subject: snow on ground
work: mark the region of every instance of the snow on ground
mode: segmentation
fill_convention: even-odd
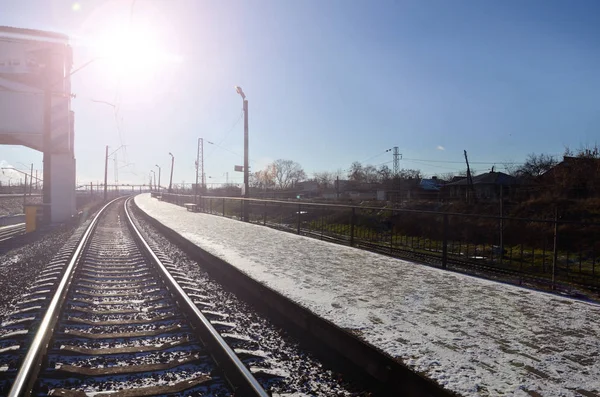
[[[467,396],[496,395],[531,395],[526,391],[534,391],[544,396],[579,396],[578,391],[600,393],[600,306],[454,273],[347,247],[212,215],[189,212],[184,208],[150,198],[149,193],[135,197],[136,203],[142,210],[212,254],[235,266],[250,276],[341,327],[353,330],[369,343],[396,357],[451,390]]]

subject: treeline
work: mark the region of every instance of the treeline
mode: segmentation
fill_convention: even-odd
[[[422,170],[402,168],[396,175],[387,164],[376,166],[369,164],[364,165],[357,161],[353,162],[347,170],[327,171],[314,172],[309,178],[301,165],[293,160],[283,159],[278,159],[261,170],[251,173],[250,178],[250,185],[255,188],[284,190],[292,188],[299,182],[310,180],[316,182],[323,188],[334,187],[336,179],[342,179],[360,183],[384,183],[395,180],[421,179],[423,175]],[[588,174],[592,172],[600,176],[600,161],[595,162],[591,160],[600,160],[600,149],[597,144],[593,146],[587,146],[574,150],[567,147],[562,156],[581,160],[572,162],[568,169],[568,173],[564,175],[553,175],[552,184],[567,188],[576,182],[569,183],[569,179],[581,184],[581,178],[598,178],[598,176]],[[547,173],[558,165],[563,159],[553,155],[542,153],[530,153],[523,164],[505,163],[492,167],[491,171],[502,171],[509,175],[525,179],[533,180]],[[466,169],[457,172],[440,174],[436,177],[441,181],[448,182],[458,176],[466,176]],[[477,171],[471,169],[471,174],[476,175]]]

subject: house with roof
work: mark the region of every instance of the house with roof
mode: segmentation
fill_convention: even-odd
[[[508,197],[514,194],[516,190],[520,187],[521,181],[517,178],[501,172],[493,172],[485,173],[472,177],[474,196],[478,201],[495,201],[499,200],[501,196]],[[470,190],[468,179],[464,178],[447,184],[442,187],[443,197],[449,199],[467,199],[469,190]]]
[[[538,185],[545,191],[552,192],[554,195],[569,198],[579,198],[600,197],[600,159],[591,157],[578,157],[564,156],[561,162],[537,178]]]

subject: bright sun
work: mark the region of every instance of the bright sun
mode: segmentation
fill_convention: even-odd
[[[159,36],[153,30],[148,27],[136,25],[131,27],[123,28],[113,28],[107,29],[100,33],[94,41],[95,55],[109,70],[112,76],[133,80],[143,80],[157,74],[165,63],[178,62],[179,60],[165,51]]]

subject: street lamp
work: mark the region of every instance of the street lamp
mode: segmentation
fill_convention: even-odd
[[[202,169],[202,186],[204,189],[204,167],[203,144],[203,138],[198,138],[197,153],[197,158],[195,162],[196,176],[195,193],[194,202],[197,203],[198,199],[198,194],[199,190],[198,185],[199,171],[199,167],[203,168]]]
[[[159,171],[158,186],[158,190],[160,193],[161,183],[161,167],[159,165],[155,165],[158,169]]]
[[[241,96],[243,100],[244,122],[244,198],[249,198],[249,175],[248,152],[248,101],[241,87],[237,86],[235,88],[237,93]],[[247,223],[249,221],[248,212],[248,206],[246,201],[244,208],[244,219]]]
[[[174,160],[174,156],[170,151],[169,154],[171,157],[172,158],[171,162],[171,166],[170,179],[168,191],[170,194],[172,191],[172,180],[173,176]]]
[[[151,169],[150,171],[153,175],[154,179],[154,191],[156,188],[156,176],[155,171]],[[152,188],[151,190],[153,190]],[[151,180],[152,182],[152,179]]]

